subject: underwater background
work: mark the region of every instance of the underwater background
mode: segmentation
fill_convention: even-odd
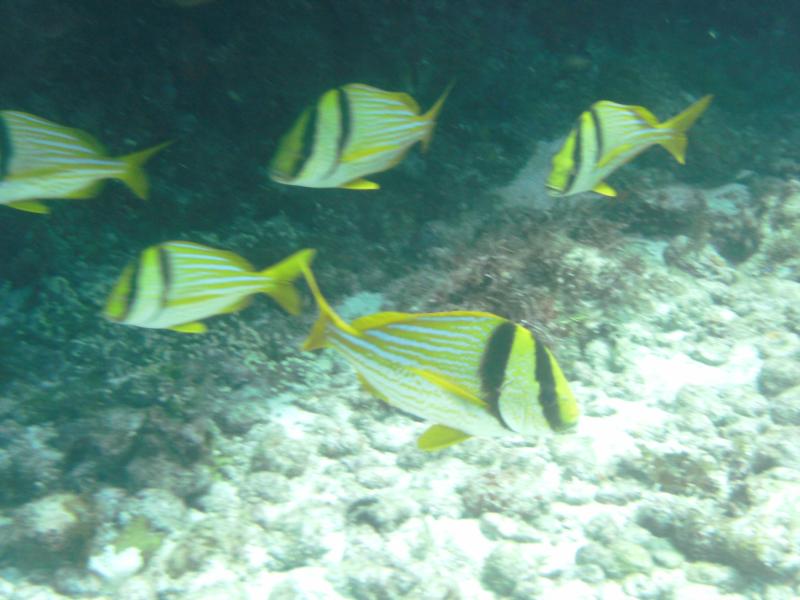
[[[146,164],[152,193],[145,203],[116,181],[91,200],[53,200],[47,216],[0,207],[0,598],[269,599],[711,598],[800,598],[800,4],[791,1],[619,2],[512,1],[299,1],[219,0],[195,4],[166,0],[1,0],[0,5],[0,109],[26,111],[94,134],[116,157],[169,139],[176,142]],[[238,253],[261,269],[304,247],[318,250],[313,268],[330,302],[347,320],[378,311],[485,310],[528,325],[556,354],[582,411],[577,430],[561,436],[476,438],[436,453],[421,452],[415,440],[427,425],[366,393],[338,354],[300,352],[317,312],[304,287],[304,313],[292,318],[262,295],[243,311],[210,319],[204,336],[125,326],[103,319],[101,309],[122,268],[145,247],[168,240],[189,240]],[[324,91],[353,81],[410,94],[426,109],[455,80],[427,153],[413,147],[401,165],[376,176],[378,191],[292,187],[269,181],[266,168],[288,126]],[[610,176],[619,196],[548,197],[543,186],[552,159],[579,114],[599,99],[645,106],[664,120],[707,93],[715,100],[691,130],[685,166],[660,149],[650,150]]]

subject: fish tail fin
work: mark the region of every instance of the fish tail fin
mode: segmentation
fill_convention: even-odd
[[[306,281],[318,306],[320,314],[309,335],[302,345],[302,350],[316,350],[327,346],[327,336],[326,331],[329,324],[333,324],[336,327],[346,332],[357,335],[360,333],[343,320],[339,316],[332,308],[322,294],[310,267],[306,266],[303,271]]]
[[[448,96],[455,84],[453,80],[446,88],[435,103],[421,118],[429,123],[428,129],[425,135],[421,141],[422,145],[422,151],[425,152],[428,150],[436,124],[436,120],[441,109]]]
[[[686,132],[702,114],[707,108],[713,98],[713,95],[707,95],[695,102],[679,114],[659,125],[660,128],[672,130],[673,134],[670,138],[660,143],[680,164],[685,164],[685,154],[687,143]]]
[[[152,156],[167,146],[172,144],[174,141],[168,141],[150,148],[143,150],[121,157],[120,160],[125,164],[125,169],[120,178],[133,192],[139,199],[147,199],[149,191],[149,181],[142,167]]]
[[[271,297],[287,312],[292,315],[297,315],[300,311],[300,296],[293,283],[296,278],[302,274],[304,269],[308,268],[316,253],[314,249],[304,249],[293,254],[282,261],[259,272],[262,276],[269,278],[262,291]]]

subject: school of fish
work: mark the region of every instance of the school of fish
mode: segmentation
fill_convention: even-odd
[[[145,248],[122,272],[109,294],[103,313],[110,321],[133,326],[198,334],[207,331],[204,319],[244,309],[258,292],[269,296],[290,315],[299,314],[301,301],[294,283],[302,274],[320,314],[303,346],[304,351],[329,347],[342,356],[367,392],[431,424],[418,439],[418,448],[431,452],[471,438],[516,435],[534,438],[544,432],[569,431],[578,422],[579,408],[554,354],[526,328],[494,314],[472,311],[420,313],[380,312],[346,322],[332,309],[320,290],[310,266],[317,251],[305,248],[260,271],[238,254],[188,241],[168,241]],[[269,177],[277,183],[300,187],[375,190],[381,185],[367,178],[398,165],[417,141],[427,150],[438,116],[452,88],[451,83],[425,113],[407,93],[386,91],[360,83],[350,83],[324,92],[315,103],[304,109],[280,140],[269,166]],[[51,210],[42,200],[85,199],[97,196],[106,180],[119,179],[139,198],[147,199],[150,186],[143,165],[171,141],[115,158],[90,134],[25,112],[0,110],[0,204],[23,211],[44,214]],[[554,157],[545,187],[550,195],[559,197],[591,192],[614,197],[616,192],[605,179],[652,145],[661,145],[682,165],[685,161],[687,131],[712,102],[708,94],[671,119],[661,123],[647,108],[601,100],[581,114]],[[203,4],[204,0],[172,0],[180,6]]]

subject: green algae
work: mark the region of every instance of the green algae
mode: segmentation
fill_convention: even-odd
[[[121,552],[129,548],[136,548],[141,554],[145,561],[156,552],[163,542],[165,534],[156,530],[147,518],[140,516],[130,521],[122,530],[114,542],[113,546],[117,553]]]

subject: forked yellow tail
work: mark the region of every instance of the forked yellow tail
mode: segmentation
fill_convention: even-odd
[[[436,102],[421,118],[429,122],[429,126],[424,138],[421,141],[423,153],[427,151],[436,125],[436,120],[441,109],[444,103],[455,84],[453,80],[447,87]]]
[[[660,128],[671,129],[675,134],[669,139],[661,142],[662,147],[669,151],[680,164],[684,164],[687,141],[686,132],[702,114],[707,108],[713,98],[713,95],[707,95],[695,102],[679,114],[659,125]]]
[[[300,296],[293,283],[296,278],[308,268],[316,253],[314,249],[304,249],[293,254],[277,264],[263,270],[259,273],[268,279],[262,291],[273,298],[280,306],[290,314],[297,315],[300,311]]]
[[[168,141],[150,148],[121,157],[120,159],[126,166],[126,170],[119,178],[141,199],[147,199],[149,192],[149,181],[145,172],[142,167],[152,156],[174,142]]]

